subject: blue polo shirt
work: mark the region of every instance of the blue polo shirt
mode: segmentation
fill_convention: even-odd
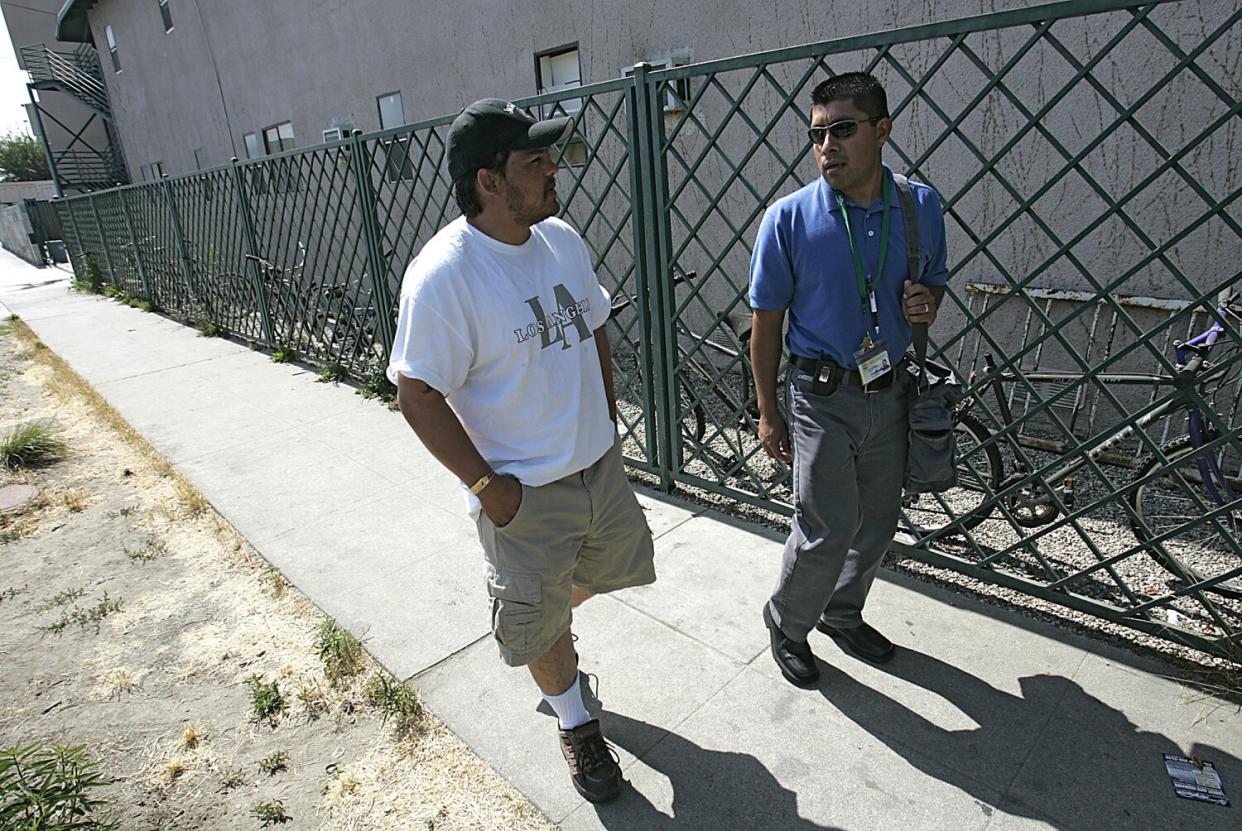
[[[788,312],[787,349],[793,354],[811,358],[828,357],[847,368],[857,368],[854,356],[870,326],[870,314],[863,309],[845,225],[833,190],[822,177],[768,207],[759,229],[751,261],[749,295],[752,309]],[[910,327],[901,310],[902,287],[908,272],[905,225],[891,170],[885,164],[885,176],[889,178],[890,231],[884,272],[875,281],[881,336],[887,340],[892,363],[899,361],[911,341]],[[919,225],[922,283],[942,287],[947,279],[945,228],[939,197],[929,186],[911,182]],[[865,268],[873,271],[879,263],[883,196],[872,205],[863,208],[846,199],[850,225]]]

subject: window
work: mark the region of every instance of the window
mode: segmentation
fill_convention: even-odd
[[[114,73],[120,73],[122,68],[119,57],[115,36],[111,25],[105,25],[105,33],[109,52]]]
[[[159,7],[166,33],[172,31],[173,25],[170,7],[170,0],[159,0]]]
[[[261,157],[263,154],[259,141],[257,133],[251,132],[243,136],[247,159],[255,159]]]
[[[322,131],[322,138],[324,143],[339,141],[343,138],[342,132],[339,128],[333,127]]]
[[[689,79],[683,78],[665,83],[665,101],[663,109],[664,113],[678,113],[684,110],[690,99],[690,88]],[[671,58],[653,59],[645,61],[651,65],[651,71],[663,70],[683,65],[690,62],[688,52],[684,56],[676,54]],[[623,67],[621,71],[624,77],[632,76],[634,72],[633,65],[627,67]]]
[[[379,142],[385,157],[386,178],[391,182],[414,179],[414,171],[409,157],[410,139],[408,135],[383,138]],[[398,127],[406,123],[401,93],[398,91],[381,95],[376,98],[381,130]]]
[[[204,152],[203,148],[196,148],[193,152],[196,169],[201,170],[204,168]]]
[[[287,121],[264,129],[263,133],[265,149],[268,154],[275,154],[295,147],[294,134],[292,123]]]
[[[296,180],[297,176],[296,159],[284,157],[269,164],[269,174],[274,192],[286,192],[297,189]],[[295,147],[292,122],[284,122],[262,130],[267,154],[275,154]]]
[[[380,128],[382,130],[400,126],[406,123],[401,93],[397,91],[383,95],[377,96],[377,104],[379,112]]]
[[[540,94],[581,86],[581,76],[578,47],[574,45],[536,55],[536,78],[538,90]],[[576,117],[581,109],[582,99],[565,99],[554,105],[547,105],[543,117],[550,117],[563,109],[565,115]]]
[[[581,86],[581,74],[578,48],[576,44],[536,55],[536,77],[539,94]],[[587,157],[587,147],[583,137],[584,133],[580,118],[582,107],[582,98],[561,100],[553,105],[544,105],[541,109],[541,116],[545,118],[562,115],[573,117],[576,121],[574,134],[561,150],[560,162],[572,165],[584,164]]]

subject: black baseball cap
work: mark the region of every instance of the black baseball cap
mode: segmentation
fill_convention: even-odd
[[[451,179],[455,182],[473,170],[489,165],[496,153],[507,150],[528,150],[545,148],[570,135],[573,128],[573,119],[566,116],[538,121],[530,113],[510,102],[490,97],[472,103],[459,114],[450,127],[447,140],[448,169]]]

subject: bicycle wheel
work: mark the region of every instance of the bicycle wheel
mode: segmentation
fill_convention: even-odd
[[[740,400],[743,404],[746,413],[753,420],[757,421],[759,416],[758,410],[757,397],[750,367],[749,351],[750,347],[750,334],[746,333],[740,340],[742,360],[739,365],[740,380],[738,389]]]
[[[697,446],[701,443],[706,431],[706,421],[705,412],[701,402],[695,402],[693,392],[689,384],[683,379],[679,377],[677,382],[680,428],[684,439],[688,439],[691,446],[688,455],[695,455]]]
[[[1135,480],[1150,478],[1130,493],[1129,502],[1134,511],[1131,526],[1138,540],[1144,544],[1171,532],[1169,537],[1147,548],[1154,559],[1175,575],[1177,567],[1196,582],[1236,567],[1239,563],[1238,539],[1242,534],[1242,478],[1227,475],[1212,484],[1222,503],[1212,497],[1196,462],[1205,452],[1193,447],[1189,436],[1184,436],[1160,448],[1168,464],[1156,456],[1148,457],[1136,472]],[[1224,593],[1242,596],[1242,579],[1236,579],[1217,588]],[[1215,469],[1225,471],[1225,447],[1206,452],[1215,462]],[[1214,520],[1194,522],[1204,515],[1203,507],[1210,511],[1220,508]]]
[[[946,492],[938,494],[907,495],[905,502],[905,515],[913,529],[925,534],[929,534],[951,524],[962,530],[973,529],[990,516],[996,506],[980,511],[982,503],[996,493],[1003,477],[1002,459],[996,443],[984,444],[991,436],[991,430],[970,414],[961,414],[955,426],[957,449],[957,484]]]

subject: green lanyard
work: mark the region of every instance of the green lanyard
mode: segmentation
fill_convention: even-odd
[[[840,208],[848,238],[856,275],[857,286],[865,317],[869,314],[877,339],[880,333],[878,309],[875,297],[875,278],[865,271],[862,259],[853,237],[843,196],[837,191],[835,197]],[[886,259],[890,227],[889,181],[885,173],[882,178],[882,197],[883,203],[879,261],[876,273],[882,276]]]

